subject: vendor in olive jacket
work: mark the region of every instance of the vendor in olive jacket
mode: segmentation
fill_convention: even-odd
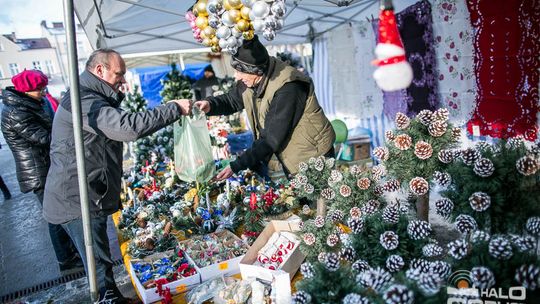
[[[107,217],[121,208],[120,195],[121,187],[123,142],[129,142],[148,135],[174,122],[190,111],[190,103],[185,101],[174,101],[147,111],[136,113],[130,113],[118,108],[125,95],[119,90],[125,82],[126,67],[122,58],[116,51],[109,49],[99,49],[91,54],[86,65],[86,69],[80,76],[80,93],[87,182],[97,279],[100,292],[100,300],[103,301],[106,295],[116,298],[115,303],[125,302],[115,283],[112,270],[112,261],[107,234]],[[81,213],[71,107],[70,94],[66,94],[57,110],[53,124],[50,157],[51,163],[46,182],[43,214],[46,220],[55,224],[62,224],[74,242],[87,268]]]
[[[266,165],[274,153],[282,165],[286,175],[297,172],[299,163],[313,157],[322,156],[333,157],[334,152],[333,145],[335,138],[335,134],[329,121],[319,104],[316,97],[312,80],[292,67],[287,65],[274,57],[270,57],[266,49],[255,36],[252,40],[245,41],[232,58],[231,64],[235,71],[236,84],[229,93],[216,97],[209,97],[205,100],[197,101],[195,105],[210,115],[228,115],[245,109],[254,134],[255,140],[251,148],[247,150],[215,177],[219,180],[227,178],[234,173],[248,168],[256,170],[262,165]]]

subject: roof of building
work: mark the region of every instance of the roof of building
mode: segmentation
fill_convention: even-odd
[[[16,44],[20,46],[23,50],[42,49],[47,48],[51,48],[51,44],[47,38],[35,38],[17,39],[14,34],[9,34],[5,35],[2,35],[5,37]]]

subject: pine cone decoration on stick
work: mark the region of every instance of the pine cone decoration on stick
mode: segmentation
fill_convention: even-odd
[[[474,218],[468,215],[461,214],[456,217],[456,219],[455,226],[458,231],[463,234],[467,234],[477,229],[478,227],[476,222]]]
[[[535,174],[538,170],[540,166],[539,161],[534,158],[530,156],[525,156],[517,160],[516,165],[518,172],[525,176],[529,176]]]
[[[375,214],[378,210],[380,206],[380,202],[376,200],[370,200],[364,204],[361,209],[362,213],[369,216]]]
[[[400,215],[399,209],[397,205],[393,204],[395,205],[389,205],[385,207],[383,211],[382,218],[385,222],[390,224],[394,224],[398,223]]]
[[[307,292],[303,291],[298,291],[292,295],[292,304],[307,304],[311,303],[312,298],[311,297]]]
[[[483,177],[488,177],[492,175],[495,169],[494,165],[492,161],[486,158],[480,158],[474,163],[474,167],[473,170],[478,176]]]
[[[357,180],[357,185],[361,190],[365,190],[369,189],[369,188],[371,184],[371,180],[369,178],[365,178],[365,177]]]
[[[331,234],[327,237],[327,241],[326,242],[328,246],[333,247],[339,242],[339,236],[336,234]]]
[[[340,260],[337,254],[332,252],[325,254],[324,264],[326,268],[330,271],[335,271],[339,269],[340,264]]]
[[[474,164],[481,156],[479,152],[476,149],[472,148],[467,148],[461,152],[461,158],[465,164],[469,166],[474,165]]]
[[[353,233],[358,234],[362,233],[364,229],[364,220],[361,218],[350,218],[347,222],[347,226],[351,229]]]
[[[448,254],[454,258],[455,259],[460,260],[467,256],[468,252],[468,245],[466,241],[464,240],[456,240],[456,241],[449,242],[447,246],[448,250]]]
[[[441,216],[441,217],[446,218],[450,215],[454,207],[454,206],[453,202],[449,199],[447,198],[443,198],[438,200],[435,202],[436,209],[436,213]]]
[[[444,188],[449,187],[452,181],[451,176],[447,173],[445,172],[435,171],[433,175],[433,177],[434,181],[442,187]]]
[[[435,137],[439,137],[443,136],[446,132],[448,126],[446,122],[438,121],[433,121],[428,127],[428,131],[431,136]]]
[[[413,220],[411,221],[410,221],[407,227],[407,232],[411,239],[415,240],[419,240],[424,239],[430,235],[432,231],[431,225],[428,222],[420,220]]]
[[[420,177],[415,177],[409,182],[409,186],[412,193],[419,196],[426,194],[429,190],[429,184],[424,178]]]
[[[362,273],[362,272],[366,271],[371,268],[366,260],[359,259],[351,265],[352,269],[358,273]]]
[[[349,212],[350,216],[353,218],[359,218],[361,215],[361,209],[357,207],[352,207]]]
[[[444,108],[440,108],[433,113],[433,118],[435,121],[439,121],[446,122],[449,118],[449,113],[448,109]]]
[[[445,149],[441,150],[440,150],[438,154],[438,159],[443,163],[448,164],[454,161],[455,157],[455,155],[454,151]]]
[[[530,233],[536,236],[538,236],[540,233],[540,217],[531,217],[527,220],[526,225],[526,230]]]
[[[490,207],[491,203],[491,199],[489,195],[483,192],[474,192],[469,198],[469,202],[472,209],[478,212],[482,212],[487,210]]]
[[[386,268],[391,272],[397,272],[401,270],[404,267],[405,263],[402,257],[398,255],[392,255],[388,257],[386,261]]]
[[[349,247],[345,247],[341,249],[340,254],[341,259],[351,262],[354,261],[356,254],[355,250],[353,248]]]
[[[400,112],[399,112],[396,114],[395,121],[397,129],[402,130],[403,130],[409,127],[410,123],[410,119],[404,114]]]
[[[370,304],[370,300],[358,294],[354,293],[350,293],[343,298],[342,303],[343,304]]]
[[[490,240],[489,244],[489,254],[493,257],[497,259],[503,260],[507,260],[511,258],[513,254],[512,250],[512,246],[510,241],[504,237],[500,236],[495,237]]]
[[[394,140],[394,144],[398,149],[403,151],[407,150],[411,147],[412,143],[412,139],[409,135],[405,134],[401,134],[397,136],[396,136]]]
[[[440,256],[443,252],[443,248],[436,244],[432,243],[424,246],[423,245],[422,252],[425,257],[433,257]]]
[[[387,174],[385,165],[380,164],[375,166],[372,169],[373,178],[376,180],[379,180]]]
[[[384,187],[384,191],[389,192],[394,192],[399,190],[401,186],[398,180],[393,179],[386,182],[385,183],[383,187]]]
[[[429,158],[432,156],[433,150],[432,146],[428,143],[423,141],[419,141],[415,144],[415,148],[414,152],[416,156],[420,159],[424,160]]]
[[[390,251],[396,249],[399,245],[399,237],[395,232],[391,231],[386,231],[380,235],[379,240],[382,247]]]
[[[456,127],[452,129],[452,138],[454,141],[458,141],[461,137],[461,129]]]
[[[303,276],[305,279],[309,279],[314,277],[314,268],[312,264],[308,262],[304,262],[300,267],[300,271]]]
[[[416,117],[423,125],[428,126],[433,122],[433,112],[432,112],[429,110],[425,109],[425,110],[420,111],[418,115]]]

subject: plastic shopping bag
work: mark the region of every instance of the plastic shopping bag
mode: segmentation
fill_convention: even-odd
[[[194,106],[192,116],[183,116],[180,121],[181,125],[175,122],[174,133],[174,147],[175,169],[180,179],[189,182],[195,181],[201,183],[208,182],[215,174],[215,166],[213,158],[210,137],[205,113]]]

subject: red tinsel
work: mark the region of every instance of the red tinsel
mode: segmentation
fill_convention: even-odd
[[[276,195],[271,187],[263,196],[263,198],[265,202],[267,207],[269,207],[273,205],[273,204],[279,197],[277,194]]]
[[[162,303],[165,304],[172,304],[172,296],[170,290],[168,287],[164,289],[163,286],[164,285],[168,283],[167,279],[163,278],[155,280],[155,281],[157,289],[157,291],[156,291],[161,298],[162,296]]]

